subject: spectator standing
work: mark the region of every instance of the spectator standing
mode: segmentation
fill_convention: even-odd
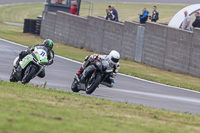
[[[108,8],[110,11],[112,10],[111,5],[109,5]]]
[[[74,14],[75,16],[77,13],[77,2],[75,1],[73,1],[73,5],[72,5],[70,10],[70,14]]]
[[[184,13],[185,17],[181,26],[181,29],[187,30],[191,30],[190,26],[191,20],[190,16],[188,16],[188,12],[186,11],[184,11]]]
[[[140,24],[145,24],[148,19],[149,10],[148,12],[146,9],[147,8],[143,8],[142,10],[143,12],[142,16],[141,14],[138,14],[140,19]]]
[[[113,21],[114,20],[114,16],[109,9],[106,9],[107,17],[106,15],[106,20],[110,20]]]
[[[158,9],[156,8],[158,7],[154,6],[153,7],[152,17],[151,15],[150,18],[151,22],[157,22],[157,21],[159,18],[159,14],[156,10]]]
[[[192,24],[193,27],[197,27],[200,28],[200,13],[198,12],[196,12],[195,15],[196,19],[195,20]]]
[[[115,22],[119,22],[118,13],[119,12],[115,9],[115,5],[111,5],[111,6],[110,10],[111,8],[111,14],[115,15],[114,16],[114,20]]]

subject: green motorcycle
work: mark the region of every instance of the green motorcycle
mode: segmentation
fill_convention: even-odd
[[[16,68],[16,64],[19,58],[20,57],[16,57],[13,63],[14,66],[10,77],[10,82],[16,82],[21,81],[22,84],[25,84],[30,82],[30,80],[37,76],[44,68],[45,70],[45,66],[48,65],[47,53],[47,49],[43,47],[39,48],[35,48],[34,51],[26,56],[20,61],[18,66]]]

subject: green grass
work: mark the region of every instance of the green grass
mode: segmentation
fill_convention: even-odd
[[[19,4],[10,6],[4,6],[0,8],[1,17],[0,18],[1,23],[2,21],[22,23],[24,22],[24,18],[29,18],[36,19],[38,15],[42,15],[42,11],[44,10],[44,5],[42,3],[36,4],[29,4],[23,5]]]
[[[200,91],[200,79],[192,76],[175,73],[162,70],[144,65],[144,64],[137,63],[130,60],[122,60],[120,61],[121,69],[120,67],[120,72],[126,74],[153,81],[166,84],[190,89]],[[26,17],[30,18],[35,15],[34,19],[40,12],[37,13],[33,12],[34,13],[29,12],[29,9],[34,7],[38,8],[39,5],[42,7],[44,7],[40,4],[26,4],[24,5],[10,6],[0,7],[0,38],[2,38],[19,43],[24,45],[31,46],[42,43],[44,41],[40,37],[29,34],[24,34],[22,33],[23,29],[22,27],[12,26],[3,24],[2,22],[9,21],[16,22],[20,22],[24,19],[18,19],[20,20],[15,19],[20,13],[22,18],[26,18]],[[91,52],[84,49],[80,49],[72,47],[66,44],[56,43],[55,44],[54,50],[56,54],[76,60],[82,62],[85,56],[88,55],[92,54],[95,52]],[[13,16],[9,18],[5,16]],[[14,13],[16,14],[14,15],[10,15]],[[22,9],[24,10],[19,10]],[[27,15],[22,15],[25,14]]]
[[[196,116],[191,114],[174,112],[155,109],[142,106],[112,102],[107,100],[88,97],[72,93],[41,88],[38,87],[5,82],[0,81],[0,129],[0,133],[25,133],[38,132],[45,133],[62,132],[73,133],[77,132],[86,133],[112,133],[152,133],[200,133],[200,116]]]

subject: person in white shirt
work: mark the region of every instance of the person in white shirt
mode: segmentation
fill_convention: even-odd
[[[182,29],[187,30],[191,30],[190,26],[191,20],[190,16],[188,16],[188,12],[186,10],[184,13],[185,17],[182,23],[181,28]]]

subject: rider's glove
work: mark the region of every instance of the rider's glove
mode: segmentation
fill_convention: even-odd
[[[112,78],[116,78],[114,77],[118,74],[113,72],[111,76]]]
[[[48,66],[49,65],[53,64],[53,60],[51,60],[48,62]]]
[[[29,48],[25,51],[29,54],[31,53],[35,50],[34,49],[33,47],[27,47]]]

